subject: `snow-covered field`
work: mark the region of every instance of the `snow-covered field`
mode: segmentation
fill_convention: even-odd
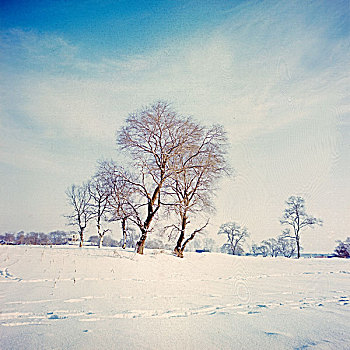
[[[350,260],[334,259],[300,259],[239,257],[210,253],[186,253],[184,259],[175,258],[168,252],[147,251],[143,257],[128,251],[109,249],[61,247],[0,246],[0,349],[7,349],[226,349],[350,349]]]

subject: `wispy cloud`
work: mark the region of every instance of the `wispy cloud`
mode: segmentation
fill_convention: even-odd
[[[232,139],[238,140],[264,132],[270,132],[296,119],[317,113],[326,106],[345,109],[344,104],[339,105],[341,95],[349,84],[349,53],[345,45],[347,38],[327,39],[337,18],[336,14],[326,22],[308,23],[314,8],[293,7],[287,3],[264,3],[253,8],[244,7],[221,27],[213,33],[207,33],[201,38],[191,38],[186,42],[142,56],[126,57],[113,59],[101,56],[100,61],[93,61],[79,56],[79,50],[60,37],[34,34],[33,32],[13,31],[7,34],[4,46],[11,51],[10,42],[18,44],[12,46],[13,56],[19,57],[34,69],[14,83],[22,89],[19,94],[26,97],[25,113],[45,124],[60,127],[66,134],[96,137],[103,136],[104,132],[110,130],[110,123],[124,116],[130,110],[158,98],[167,98],[173,101],[182,109],[209,120],[217,120],[219,115],[221,121],[236,130]]]

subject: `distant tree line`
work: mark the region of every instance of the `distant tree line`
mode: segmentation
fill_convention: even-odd
[[[25,233],[24,231],[16,232],[18,233],[7,232],[3,234],[0,234],[0,244],[19,245],[25,244],[26,245],[59,245],[66,244],[69,242],[74,241],[77,234],[73,231],[68,232],[56,230],[49,233],[37,232],[31,232]]]
[[[282,256],[289,258],[293,257],[297,250],[296,244],[294,239],[290,237],[285,230],[278,238],[271,238],[264,240],[259,244],[252,244],[251,251],[253,255],[269,256],[273,257]]]
[[[57,230],[49,233],[37,232],[27,232],[21,231],[16,233],[8,232],[0,235],[0,244],[7,245],[56,245],[77,244],[79,241],[79,235],[74,231],[63,231]],[[116,247],[122,246],[125,242],[122,240],[116,240],[107,234],[103,242],[103,246]],[[130,235],[126,243],[127,247],[134,247],[136,243],[135,236]],[[92,245],[99,245],[99,241],[98,236],[90,236],[87,241]]]

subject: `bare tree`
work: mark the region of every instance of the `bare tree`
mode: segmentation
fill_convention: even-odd
[[[176,171],[171,165],[171,159],[182,152],[183,152],[185,147],[189,145],[192,130],[189,126],[191,125],[191,119],[180,116],[173,110],[167,102],[157,102],[151,106],[143,109],[136,113],[130,114],[126,121],[126,125],[121,130],[118,135],[117,141],[122,150],[127,150],[133,161],[134,176],[129,179],[125,176],[124,180],[134,187],[135,191],[139,197],[138,203],[142,205],[137,208],[134,205],[134,220],[140,230],[141,234],[140,238],[137,244],[137,252],[143,254],[144,245],[153,220],[161,205],[161,191],[168,178]],[[144,217],[143,221],[140,217]]]
[[[228,254],[232,255],[232,251],[231,246],[229,243],[225,243],[221,246],[220,251],[221,253]],[[244,254],[244,250],[242,246],[240,245],[236,246],[235,255],[239,255],[239,256]]]
[[[292,235],[296,242],[297,250],[297,258],[300,258],[300,238],[301,230],[308,227],[313,227],[316,225],[322,225],[322,220],[316,218],[307,214],[305,210],[305,201],[302,197],[296,196],[290,196],[286,202],[287,206],[281,219],[280,220],[281,225],[287,225],[291,226],[293,230]]]
[[[86,228],[89,221],[93,218],[93,214],[90,209],[91,194],[89,188],[89,184],[87,183],[80,186],[72,185],[66,192],[69,202],[72,207],[72,214],[65,217],[69,219],[69,225],[75,226],[79,229],[80,239],[80,247],[82,247],[84,240],[84,231]]]
[[[232,256],[233,255],[237,255],[238,250],[243,250],[242,248],[242,244],[244,243],[246,238],[249,237],[249,232],[248,234],[247,228],[241,226],[234,222],[230,222],[222,225],[220,227],[218,234],[225,234],[227,237],[227,243],[231,251]]]
[[[98,247],[101,248],[103,243],[104,235],[111,230],[108,228],[103,228],[101,224],[108,222],[109,206],[109,199],[111,195],[111,192],[109,187],[102,177],[99,174],[95,175],[90,183],[89,188],[91,200],[90,203],[90,210],[94,220],[96,221],[97,233],[99,238],[99,242]]]
[[[350,258],[350,237],[346,237],[348,238],[344,241],[337,241],[338,244],[336,248],[335,247],[335,252],[336,256],[344,258]]]
[[[205,128],[194,122],[191,124],[192,133],[191,131],[190,145],[184,149],[182,153],[178,154],[171,160],[174,169],[178,170],[172,174],[165,188],[165,194],[171,197],[170,203],[167,203],[170,209],[175,211],[179,218],[179,224],[172,227],[180,233],[174,251],[177,256],[182,257],[185,248],[188,242],[194,239],[195,235],[203,230],[208,224],[208,219],[206,224],[201,227],[196,229],[190,234],[189,238],[185,239],[187,226],[190,222],[189,218],[194,216],[198,213],[208,212],[213,209],[213,196],[215,192],[219,178],[228,173],[228,169],[225,157],[227,140],[222,126],[216,125],[209,128]]]
[[[261,241],[261,245],[266,246],[268,254],[273,257],[275,257],[279,255],[280,251],[280,247],[278,241],[274,238],[270,238],[266,240]]]
[[[251,252],[252,250],[253,255],[262,255],[263,257],[267,257],[269,253],[269,251],[268,247],[264,244],[260,243],[262,244],[258,245],[254,243],[251,247]]]
[[[280,251],[281,254],[285,257],[291,258],[294,254],[296,250],[296,244],[295,240],[291,237],[289,228],[285,229],[282,234],[278,238],[278,243]]]
[[[128,172],[123,168],[119,166],[113,161],[104,161],[99,163],[98,176],[100,179],[108,189],[108,193],[109,193],[107,201],[109,217],[109,221],[120,221],[124,243],[127,241],[127,234],[128,230],[127,225],[128,220],[134,223],[141,228],[143,224],[139,214],[143,205],[138,203],[139,196],[138,193],[140,189],[136,184],[135,176]],[[125,244],[123,244],[123,248],[126,248]]]
[[[282,255],[289,258],[292,257],[296,250],[296,246],[295,239],[291,238],[290,233],[290,228],[283,230],[283,232],[277,239],[273,238],[269,238],[262,241],[259,245],[255,244],[252,245],[251,250],[254,255],[263,255],[265,258],[266,256],[277,257],[278,255]]]

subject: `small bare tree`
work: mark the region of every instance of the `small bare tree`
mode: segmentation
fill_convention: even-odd
[[[111,230],[108,228],[103,228],[101,224],[108,222],[109,206],[109,199],[111,195],[110,189],[107,185],[103,178],[98,175],[95,175],[90,183],[89,189],[91,198],[90,203],[90,210],[94,220],[96,221],[97,233],[99,238],[99,242],[98,247],[101,248],[105,234]]]
[[[285,257],[291,258],[295,253],[296,249],[296,244],[295,240],[291,237],[289,228],[287,228],[278,238],[278,244],[280,249],[280,253]]]
[[[266,240],[262,240],[261,245],[266,246],[268,254],[272,257],[277,257],[280,253],[280,247],[278,241],[274,238],[270,238]]]
[[[89,221],[93,218],[93,214],[90,207],[91,201],[91,193],[89,187],[89,183],[85,183],[80,186],[72,185],[66,192],[69,202],[72,207],[72,214],[65,217],[69,220],[69,225],[75,226],[79,229],[80,239],[80,247],[84,246],[83,245],[84,239],[84,231],[86,228]]]
[[[262,255],[263,257],[267,257],[269,253],[268,247],[266,245],[262,244],[259,245],[254,243],[251,247],[251,250],[252,254],[258,256],[258,255]]]
[[[133,203],[140,203],[139,207],[133,206],[134,213],[133,217],[141,233],[140,239],[137,244],[137,253],[143,254],[146,239],[153,220],[160,208],[161,204],[161,192],[164,185],[168,178],[176,171],[171,165],[171,159],[182,152],[189,143],[192,129],[188,127],[191,123],[190,118],[186,118],[179,115],[173,110],[167,102],[157,102],[151,106],[147,107],[136,113],[130,114],[126,121],[126,125],[121,130],[118,135],[117,142],[122,150],[126,150],[133,161],[133,174],[132,178],[124,177],[125,181],[132,185],[139,198]],[[140,217],[144,217],[143,221]]]
[[[99,163],[98,175],[99,179],[104,185],[108,193],[107,204],[107,211],[109,215],[109,221],[120,221],[124,242],[126,241],[127,233],[127,220],[135,221],[141,225],[141,220],[138,215],[141,205],[135,203],[134,200],[136,188],[134,186],[133,177],[121,167],[112,161],[104,161]],[[122,248],[125,248],[124,244]]]
[[[335,252],[336,256],[343,258],[350,258],[350,237],[346,237],[348,238],[344,241],[342,241],[338,240],[337,242],[338,244],[336,248],[335,247]]]
[[[227,245],[229,246],[232,255],[237,255],[238,250],[239,251],[243,251],[242,246],[249,234],[246,227],[242,227],[236,223],[234,222],[231,222],[221,225],[218,234],[223,234],[227,236]]]
[[[280,220],[281,225],[288,225],[292,227],[293,231],[291,237],[295,238],[297,249],[297,258],[300,259],[300,238],[301,230],[308,227],[312,227],[312,228],[316,225],[322,225],[322,220],[314,217],[307,214],[305,210],[305,201],[302,197],[296,196],[290,196],[286,202],[287,206],[281,219]]]

